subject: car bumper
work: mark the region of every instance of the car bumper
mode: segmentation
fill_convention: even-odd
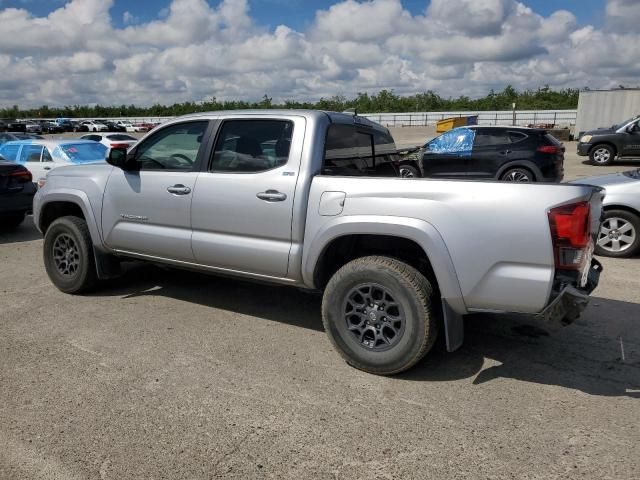
[[[551,327],[559,327],[567,325],[577,319],[587,306],[589,302],[589,294],[597,287],[600,275],[603,269],[602,265],[596,259],[592,259],[590,268],[588,272],[585,285],[581,287],[570,285],[565,286],[558,295],[542,312],[537,315],[545,324]]]
[[[579,142],[577,145],[577,154],[580,156],[587,156],[589,155],[589,151],[592,145],[589,143],[585,143]]]

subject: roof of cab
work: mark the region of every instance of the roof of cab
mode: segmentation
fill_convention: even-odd
[[[389,131],[385,127],[364,117],[351,113],[334,112],[328,111],[305,109],[249,109],[245,110],[228,110],[201,112],[184,115],[171,120],[167,124],[190,119],[202,119],[217,118],[223,116],[232,116],[237,115],[248,116],[253,115],[296,116],[302,116],[309,119],[318,120],[326,118],[332,123],[352,124],[356,124],[384,131]]]

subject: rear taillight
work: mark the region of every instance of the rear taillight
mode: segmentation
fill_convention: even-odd
[[[561,148],[553,145],[542,145],[537,148],[537,152],[545,153],[550,154],[557,154],[561,152],[562,150]]]
[[[111,146],[111,148],[128,148],[129,146],[129,144],[125,143],[112,143]]]
[[[587,258],[587,250],[592,247],[592,239],[590,233],[591,219],[589,202],[580,202],[574,204],[557,207],[550,210],[548,214],[554,250],[555,266],[559,269],[581,270]]]
[[[26,170],[20,170],[9,173],[9,176],[21,183],[25,183],[33,181],[32,180],[32,175],[30,171]]]

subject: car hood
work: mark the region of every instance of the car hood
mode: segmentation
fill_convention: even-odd
[[[615,132],[617,131],[611,128],[601,128],[597,129],[584,132],[583,135],[601,135],[617,133]]]
[[[575,184],[584,184],[602,187],[608,190],[617,189],[635,189],[640,195],[640,169],[624,172],[584,178],[569,182]]]
[[[58,167],[52,170],[48,173],[47,177],[60,176],[88,176],[104,174],[108,175],[109,173],[114,167],[106,163],[106,161],[97,161],[97,162],[78,164],[74,164]]]

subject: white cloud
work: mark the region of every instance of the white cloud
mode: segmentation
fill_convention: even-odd
[[[115,27],[110,14],[113,0],[72,0],[45,17],[35,17],[25,9],[6,8],[0,10],[0,72],[0,105],[80,104],[98,102],[104,104],[169,102],[201,99],[212,96],[223,99],[260,99],[265,92],[276,100],[306,99],[391,88],[404,95],[432,89],[443,95],[481,95],[510,83],[519,88],[533,88],[547,84],[557,87],[606,87],[620,84],[635,85],[640,71],[640,30],[640,2],[629,0],[607,0],[605,27],[579,26],[573,13],[561,9],[546,17],[526,6],[527,0],[427,0],[421,14],[413,15],[403,8],[401,0],[338,1],[315,14],[312,24],[302,32],[281,24],[271,31],[253,21],[247,0],[226,0],[213,7],[205,0],[174,0],[151,21],[142,22],[127,11],[123,16],[124,28]]]
[[[123,23],[126,25],[130,25],[138,22],[138,18],[128,11],[123,12]]]
[[[607,25],[611,31],[637,33],[640,31],[639,27],[640,23],[640,1],[636,0],[608,0],[606,8],[607,21]]]

